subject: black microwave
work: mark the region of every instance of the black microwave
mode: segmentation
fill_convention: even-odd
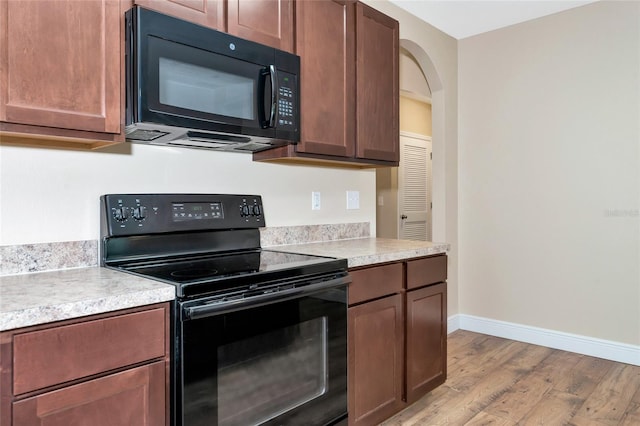
[[[235,151],[255,152],[299,141],[300,134],[299,87],[300,58],[296,55],[140,7],[136,5],[125,14],[126,28],[126,137],[129,142]]]

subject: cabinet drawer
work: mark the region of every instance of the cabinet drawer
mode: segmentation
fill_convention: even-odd
[[[407,262],[407,289],[417,288],[423,286],[440,282],[446,281],[447,277],[447,256],[445,255],[435,256],[414,260]]]
[[[99,426],[156,426],[165,424],[166,391],[165,393],[166,372],[165,361],[160,361],[146,365],[28,398],[13,404],[13,425],[54,426],[84,425]]]
[[[395,263],[386,265],[351,271],[352,282],[349,287],[349,293],[348,297],[350,305],[361,302],[400,292],[402,290],[403,272],[403,267],[402,263]]]
[[[13,382],[15,395],[133,364],[165,356],[165,325],[166,311],[162,308],[145,311],[20,334],[14,337],[14,374]]]

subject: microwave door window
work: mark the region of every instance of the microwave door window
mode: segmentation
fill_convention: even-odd
[[[158,89],[159,101],[162,104],[182,109],[252,121],[256,120],[255,102],[256,80],[244,76],[163,57],[158,57],[159,85]]]

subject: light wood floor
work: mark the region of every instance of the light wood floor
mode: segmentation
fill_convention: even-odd
[[[611,425],[640,426],[640,367],[475,333],[459,330],[448,336],[448,379],[445,383],[402,412],[383,423],[384,426],[441,425],[551,425],[594,426]]]

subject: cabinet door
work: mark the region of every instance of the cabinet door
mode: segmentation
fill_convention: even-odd
[[[89,1],[63,0],[50,1],[0,1],[0,121],[14,124],[119,134],[121,122],[121,29],[120,0]],[[0,130],[6,131],[10,128],[3,124]]]
[[[350,425],[372,425],[380,422],[402,409],[403,369],[404,349],[402,296],[398,294],[385,298],[348,308],[348,405]]]
[[[221,31],[225,31],[224,8],[224,4],[223,0],[135,0],[135,4],[168,15]]]
[[[161,361],[46,393],[13,403],[13,424],[23,426],[57,426],[80,425],[105,426],[128,426],[132,425],[149,426],[165,425],[166,409],[166,380],[165,375],[166,363]]]
[[[357,158],[399,162],[399,22],[359,2],[356,9],[357,47]]]
[[[230,34],[283,50],[293,52],[294,26],[293,0],[227,0],[227,30]]]
[[[354,158],[355,154],[355,3],[350,0],[327,0],[323,1],[300,1],[296,3],[296,52],[301,58],[301,140],[296,147],[297,152]]]
[[[412,403],[444,382],[446,378],[446,343],[447,333],[446,326],[447,322],[446,305],[446,284],[445,282],[407,292],[407,317],[406,321],[407,345],[407,402]]]

